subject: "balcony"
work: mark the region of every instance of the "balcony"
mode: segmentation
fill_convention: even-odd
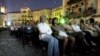
[[[88,16],[96,14],[96,9],[95,9],[91,7],[88,8],[88,9],[83,12],[83,16]]]
[[[66,3],[69,5],[70,5],[83,1],[81,0],[70,0]]]

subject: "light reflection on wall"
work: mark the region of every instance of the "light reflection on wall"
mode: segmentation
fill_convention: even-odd
[[[10,15],[6,15],[8,16],[7,20],[7,24],[6,22],[7,26],[11,26],[12,24],[12,19]]]
[[[7,21],[7,26],[11,26],[11,21]]]

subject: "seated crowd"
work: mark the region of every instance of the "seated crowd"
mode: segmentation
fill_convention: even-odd
[[[52,22],[47,23],[46,20],[46,16],[41,16],[40,18],[40,22],[36,23],[38,24],[33,24],[28,22],[25,24],[16,26],[16,28],[14,25],[10,27],[11,32],[11,36],[12,34],[13,36],[15,31],[15,35],[19,38],[20,37],[24,37],[24,39],[27,39],[29,44],[31,45],[29,46],[32,46],[32,42],[34,38],[38,38],[39,36],[39,40],[40,40],[44,41],[48,43],[48,49],[47,56],[66,56],[66,46],[67,48],[69,41],[70,43],[70,50],[69,50],[71,55],[73,54],[73,50],[77,43],[78,45],[83,44],[85,46],[90,47],[91,50],[94,50],[94,46],[97,46],[98,45],[98,41],[100,40],[99,36],[100,34],[100,26],[98,22],[94,22],[96,21],[92,19],[94,18],[90,18],[90,20],[85,20],[87,21],[81,20],[80,19],[80,24],[77,24],[77,23],[76,19],[74,19],[68,24],[63,24],[63,25],[58,23],[58,19],[56,18],[51,19],[53,20],[49,20]],[[62,50],[60,52],[60,45],[61,47]]]

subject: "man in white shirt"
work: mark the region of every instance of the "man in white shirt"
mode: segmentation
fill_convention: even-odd
[[[73,24],[75,25],[72,25],[73,30],[76,32],[82,32],[82,31],[78,25],[77,24]]]
[[[52,33],[52,31],[50,27],[46,22],[45,24],[46,18],[46,16],[41,16],[40,18],[40,22],[37,26],[40,33],[39,38],[40,36],[40,40],[42,40],[48,42],[48,54],[46,55],[51,56],[53,56],[53,53],[54,55],[55,56],[59,56],[59,44],[57,39],[51,35]],[[54,53],[53,52],[54,50]]]

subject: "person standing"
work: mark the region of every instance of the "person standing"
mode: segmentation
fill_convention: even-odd
[[[47,56],[59,56],[59,43],[58,43],[58,40],[50,34],[52,34],[52,31],[49,25],[45,22],[46,21],[46,16],[42,16],[40,17],[40,23],[37,26],[40,33],[39,33],[39,38],[40,38],[40,40],[42,40],[48,42],[48,53],[47,53]],[[53,52],[55,52],[53,53]],[[54,55],[53,55],[54,54]]]
[[[31,22],[26,22],[26,24],[24,28],[24,32],[25,38],[28,42],[30,46],[31,48],[32,46],[32,42],[34,33],[33,32],[33,26],[29,23]]]
[[[14,34],[14,25],[10,26],[10,35],[13,36]]]

